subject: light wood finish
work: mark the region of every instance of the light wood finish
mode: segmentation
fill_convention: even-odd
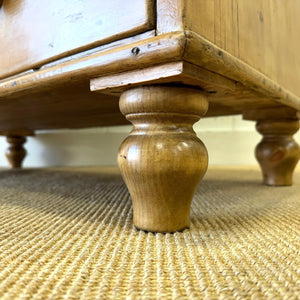
[[[145,66],[157,64],[165,62],[178,61],[182,57],[184,49],[185,37],[183,33],[175,33],[173,34],[167,34],[157,37],[153,37],[142,39],[129,39],[124,45],[123,43],[104,48],[100,47],[99,51],[89,51],[63,59],[57,62],[46,65],[39,70],[32,71],[5,79],[0,82],[0,97],[6,97],[12,94],[20,97],[35,92],[41,91],[42,93],[48,88],[53,88],[62,84],[62,82],[67,83],[77,81],[81,82],[97,76],[137,69]],[[138,54],[133,54],[134,47],[139,49]],[[36,81],[40,83],[36,87]]]
[[[71,52],[61,53],[62,59],[54,61],[57,57],[49,58],[52,62],[39,67],[0,81],[0,104],[4,117],[0,116],[1,124],[6,124],[3,130],[20,128],[20,122],[15,116],[26,107],[34,107],[34,114],[25,114],[24,126],[29,129],[73,128],[119,124],[125,123],[115,104],[115,97],[111,97],[111,110],[101,118],[93,115],[95,110],[89,107],[101,102],[108,103],[108,96],[96,95],[89,91],[89,80],[93,78],[129,72],[140,75],[133,82],[127,81],[128,86],[148,83],[157,84],[167,81],[195,86],[204,89],[211,104],[207,116],[215,116],[242,113],[249,109],[287,105],[300,111],[300,102],[299,97],[276,82],[275,78],[264,75],[263,63],[256,68],[251,67],[246,59],[234,52],[230,43],[247,44],[246,48],[254,48],[252,40],[247,43],[244,24],[241,28],[241,35],[229,33],[228,16],[236,16],[236,10],[232,8],[231,15],[228,11],[231,5],[222,4],[222,15],[218,13],[218,1],[175,0],[158,0],[156,4],[156,31],[151,31],[108,44],[70,56]],[[17,7],[21,15],[29,7],[33,0],[26,0],[18,7],[19,1],[5,1],[1,9],[1,14],[8,14],[8,8],[14,13]],[[264,14],[264,32],[270,31],[274,37],[264,34],[265,42],[277,40],[277,36],[269,25],[275,20]],[[280,12],[281,4],[274,8],[274,15],[279,15],[284,24],[293,20],[289,17],[290,4]],[[137,16],[147,12],[149,19],[154,8],[152,1],[138,1],[148,9],[136,12],[138,5],[134,9]],[[257,48],[272,62],[269,66],[277,64],[277,56],[268,48]],[[149,79],[148,68],[164,68],[165,75],[157,74]],[[227,82],[233,82],[236,88],[220,89],[219,85],[221,76]],[[212,39],[212,28],[215,28],[216,36],[224,24],[224,31],[222,36],[227,42],[218,42],[223,39]],[[293,38],[296,26],[291,26],[290,35],[285,35],[289,43],[297,43],[298,39]],[[253,7],[261,8],[260,1],[251,1],[251,4],[240,4],[251,6],[250,15],[254,12]],[[184,67],[179,72],[178,76],[174,76],[174,64],[182,63]],[[280,47],[282,52],[289,50],[294,54],[281,56],[283,57],[294,57],[295,48]],[[76,123],[72,118],[72,110],[76,107],[78,111],[73,115],[84,114],[81,118],[76,117]],[[297,58],[292,64],[287,64],[292,70],[298,66]],[[5,113],[8,108],[18,104],[19,108]],[[70,110],[70,114],[65,118],[61,112]],[[290,74],[299,74],[295,71],[284,77],[290,82]],[[111,24],[117,28],[119,19]],[[3,54],[11,53],[14,57],[14,51],[4,51]],[[298,0],[296,0],[294,11],[298,9]],[[213,15],[216,21],[217,27],[211,20]],[[109,6],[117,3],[113,1],[105,5]],[[59,5],[65,5],[67,1],[61,1]],[[73,36],[67,36],[65,44]],[[42,13],[49,14],[44,7]],[[284,65],[280,59],[280,65],[279,70]],[[12,61],[3,59],[5,64]],[[258,30],[262,30],[259,20]],[[101,41],[106,44],[110,39]],[[21,39],[15,39],[19,45]],[[75,7],[78,2],[71,2]],[[235,0],[239,4],[245,2]],[[76,35],[83,34],[79,30]],[[75,52],[82,51],[79,47]],[[293,19],[296,25],[298,19]],[[111,41],[117,37],[111,36]],[[234,0],[227,2],[234,4]],[[282,37],[282,30],[278,35]],[[119,91],[112,91],[118,95]],[[264,0],[265,4],[270,0]],[[50,100],[50,106],[46,108]],[[74,106],[71,99],[75,101]],[[208,15],[200,18],[204,14]]]
[[[266,96],[275,102],[290,106],[296,109],[300,110],[300,97],[276,82],[258,70],[253,68],[246,63],[205,39],[199,35],[193,32],[186,32],[187,43],[185,49],[184,56],[184,60],[202,67],[208,70],[210,70],[240,83],[245,91],[255,91],[264,97]]]
[[[184,26],[185,26],[184,22],[185,8],[185,1],[181,0],[156,0],[157,12],[157,34],[159,35],[170,32],[183,31],[185,30]]]
[[[0,129],[3,131],[14,131],[19,132],[21,128],[29,130],[33,130],[71,128],[83,128],[110,125],[123,125],[129,123],[119,111],[119,98],[114,96],[102,95],[89,92],[89,81],[73,84],[63,84],[52,88],[50,87],[42,93],[38,92],[27,95],[24,94],[21,98],[14,95],[7,96],[0,100],[0,116],[1,124]]]
[[[134,223],[136,227],[147,231],[164,232],[172,232],[189,227],[190,221],[190,206],[196,187],[206,170],[208,161],[206,148],[193,131],[192,125],[207,111],[207,102],[202,92],[197,89],[162,86],[150,86],[131,89],[123,93],[120,100],[120,109],[129,121],[133,123],[134,127],[127,139],[123,142],[119,150],[118,161],[121,172],[129,190],[133,201]]]
[[[96,0],[83,1],[79,0],[71,0],[48,1],[46,6],[44,1],[28,0],[5,0],[0,11],[0,35],[1,39],[0,50],[0,78],[32,68],[38,68],[49,61],[88,49],[106,43],[143,32],[154,28],[154,0],[130,0],[130,5],[125,5],[123,0],[100,1]]]
[[[53,1],[44,5],[43,1],[25,0],[5,0],[0,10],[0,132],[16,132],[56,128],[78,128],[129,123],[118,110],[118,97],[121,93],[121,110],[134,125],[134,130],[120,148],[119,163],[133,199],[135,225],[141,229],[165,232],[183,229],[189,225],[189,208],[193,193],[206,168],[207,158],[205,147],[196,137],[191,125],[205,113],[208,99],[210,103],[206,117],[242,113],[246,119],[255,117],[254,110],[258,111],[258,129],[265,136],[261,148],[267,149],[271,139],[276,156],[269,156],[269,150],[262,150],[259,156],[265,171],[275,184],[287,183],[295,162],[298,158],[292,137],[300,108],[300,86],[298,82],[300,75],[299,40],[298,36],[300,1],[245,0],[133,0],[126,6],[122,0],[102,1]]]
[[[241,0],[228,0],[224,1],[216,0],[184,0],[184,5],[184,15],[185,29],[190,30],[209,40],[214,44],[247,64],[262,73],[288,90],[300,97],[300,87],[299,83],[300,73],[300,57],[298,51],[300,47],[299,31],[300,25],[300,0],[277,1],[271,0],[253,0],[249,1]]]
[[[210,103],[210,107],[205,117],[212,116],[229,115],[238,114],[242,112],[252,111],[254,108],[261,109],[272,107],[278,110],[287,109],[271,98],[260,94],[254,91],[247,91],[243,85],[215,73],[186,62],[179,61],[171,63],[156,65],[152,67],[103,76],[91,80],[91,90],[104,94],[111,95],[118,95],[130,87],[139,86],[145,84],[170,84],[195,86],[203,89]]]
[[[300,99],[265,76],[234,57],[223,51],[206,40],[192,33],[175,33],[154,37],[147,37],[143,39],[127,39],[127,43],[101,48],[93,53],[89,51],[45,66],[37,71],[29,72],[0,81],[0,101],[13,99],[26,105],[36,99],[46,104],[51,96],[55,109],[47,109],[48,115],[55,119],[55,110],[66,111],[65,105],[60,106],[63,99],[72,98],[78,102],[87,104],[77,109],[88,117],[78,119],[78,124],[73,122],[71,114],[70,121],[64,123],[65,119],[57,118],[63,121],[62,128],[72,128],[109,125],[113,125],[112,118],[118,124],[124,124],[124,120],[112,100],[111,115],[107,118],[98,118],[98,122],[90,122],[88,103],[92,103],[96,99],[106,102],[107,96],[94,95],[89,91],[88,82],[90,78],[96,77],[100,78],[108,74],[118,74],[133,71],[142,68],[151,68],[155,65],[175,62],[185,60],[191,63],[183,62],[187,67],[183,67],[180,76],[187,78],[183,83],[200,87],[208,93],[208,98],[211,103],[207,116],[212,116],[241,113],[248,108],[277,106],[281,104],[288,105],[300,111]],[[45,117],[39,118],[38,110],[43,110],[43,106],[37,105],[35,118],[30,118],[30,129],[47,129],[60,127],[57,122],[44,122]],[[223,76],[223,82],[232,83],[228,84],[229,90],[218,89],[221,76],[215,75],[216,71]],[[177,82],[170,68],[171,75],[163,80]],[[150,82],[161,83],[163,77],[157,73],[157,78]],[[140,76],[140,84],[144,84],[148,77]],[[132,51],[136,47],[140,49],[139,53],[134,56]],[[10,119],[8,123],[14,125],[15,119]],[[116,92],[117,96],[120,91],[111,91]],[[231,89],[234,84],[236,89]],[[72,104],[71,109],[76,108]]]
[[[299,120],[284,120],[286,119],[278,120],[260,120],[257,122],[256,129],[263,135],[263,139],[257,146],[255,151],[256,157],[261,167],[263,174],[263,181],[266,185],[277,186],[281,186],[292,185],[292,176],[295,168],[300,157],[300,147],[293,138],[293,136],[299,129]]]
[[[91,80],[90,82],[91,90],[111,95],[115,95],[121,93],[130,87],[134,87],[139,85],[155,83],[174,83],[184,85],[192,85],[199,86],[209,94],[213,92],[213,94],[218,92],[219,96],[224,91],[233,93],[237,88],[235,82],[231,80],[218,75],[219,74],[214,73],[182,61],[178,61],[165,64],[161,64],[146,68],[109,75],[103,76]]]
[[[7,136],[7,141],[9,144],[9,146],[5,154],[12,168],[21,168],[22,164],[23,161],[26,155],[26,151],[23,146],[23,145],[26,141],[26,137],[22,136],[13,135],[11,136]]]

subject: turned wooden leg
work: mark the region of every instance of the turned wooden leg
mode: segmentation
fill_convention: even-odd
[[[6,152],[6,156],[12,168],[21,168],[23,159],[24,159],[26,155],[26,151],[23,146],[23,145],[26,141],[26,137],[22,136],[7,136],[7,141],[9,144],[9,146]]]
[[[300,148],[293,138],[293,134],[297,132],[299,128],[299,120],[261,120],[257,122],[256,127],[259,133],[263,134],[263,138],[257,146],[255,151],[257,159],[261,167],[263,175],[263,180],[265,184],[273,186],[281,186],[292,185],[292,176],[295,168],[300,157]]]
[[[137,228],[147,231],[160,232],[172,232],[182,230],[189,227],[190,221],[190,205],[197,186],[207,169],[208,159],[206,148],[196,135],[192,127],[207,110],[208,104],[203,94],[198,89],[179,87],[152,86],[135,88],[123,93],[120,99],[120,109],[127,119],[133,123],[134,127],[130,134],[122,144],[119,150],[118,161],[122,175],[131,195],[133,205],[134,223]]]

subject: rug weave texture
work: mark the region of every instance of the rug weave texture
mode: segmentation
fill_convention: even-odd
[[[300,172],[296,174],[294,187],[273,188],[260,185],[260,171],[252,169],[209,169],[207,175],[198,188],[192,204],[190,229],[174,234],[154,234],[136,230],[132,223],[132,208],[129,194],[118,172],[113,168],[91,168],[6,170],[0,171],[0,299],[190,299],[300,299]]]

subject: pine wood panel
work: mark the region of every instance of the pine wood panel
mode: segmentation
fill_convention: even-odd
[[[300,57],[298,53],[300,45],[299,31],[300,27],[300,0],[253,0],[249,1],[241,0],[185,0],[185,17],[186,29],[194,31],[236,57],[242,60],[259,71],[263,73],[287,89],[300,96],[300,86],[299,82],[300,74]]]
[[[234,40],[240,36],[234,26],[234,16],[238,12],[232,9],[231,22],[223,33],[222,20],[213,31],[213,43],[209,42],[211,30],[217,20],[228,19],[221,11],[209,10],[208,4],[218,5],[213,1],[157,0],[157,31],[153,30],[78,53],[44,65],[39,69],[29,70],[11,77],[0,80],[0,109],[1,130],[11,131],[16,130],[28,130],[58,128],[75,128],[95,126],[124,124],[127,120],[119,113],[118,94],[129,87],[145,84],[187,85],[199,88],[206,94],[210,104],[207,116],[212,116],[244,113],[250,110],[287,105],[299,110],[300,106],[299,98],[279,84],[265,76],[239,57],[239,41]],[[230,9],[229,3],[235,3],[232,1],[218,3],[224,11]],[[13,5],[6,0],[1,10]],[[292,77],[297,76],[297,72],[289,74],[287,81]],[[184,26],[191,31],[183,32]],[[100,93],[90,92],[90,81],[92,90]],[[273,63],[273,55],[269,61]],[[206,16],[203,20],[201,13]],[[251,49],[249,53],[258,49]],[[265,53],[264,48],[260,53]],[[109,86],[109,91],[104,90]],[[85,32],[79,32],[84,36]]]
[[[146,31],[154,26],[154,0],[131,0],[129,5],[125,5],[123,0],[113,0],[107,1],[91,0],[87,1],[73,0],[47,1],[46,6],[44,1],[30,0],[5,0],[0,8],[0,78],[32,68],[37,68],[46,62],[84,50],[98,45]]]

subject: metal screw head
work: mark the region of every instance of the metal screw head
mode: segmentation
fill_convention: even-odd
[[[141,50],[137,47],[134,47],[134,49],[133,47],[131,51],[133,55],[138,55],[140,51]]]

